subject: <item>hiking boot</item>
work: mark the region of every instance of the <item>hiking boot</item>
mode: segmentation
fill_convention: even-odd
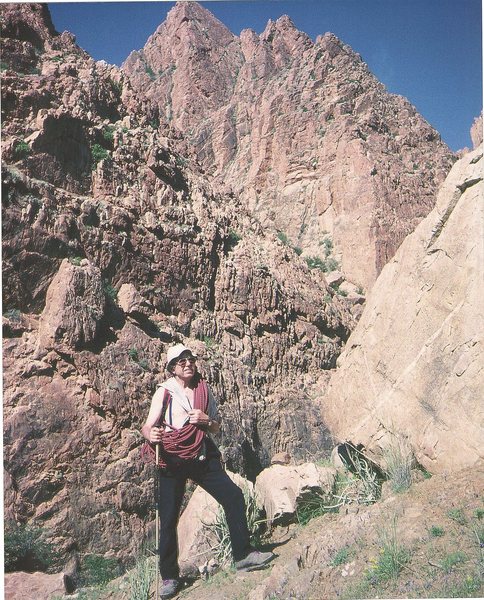
[[[164,600],[172,597],[177,593],[179,586],[179,581],[176,579],[168,579],[162,581],[162,585],[160,593],[160,600]]]
[[[257,550],[253,550],[243,559],[235,562],[235,566],[237,570],[242,571],[251,571],[265,568],[276,556],[271,552],[261,552]]]

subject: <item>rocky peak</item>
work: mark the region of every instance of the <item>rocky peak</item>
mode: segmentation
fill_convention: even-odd
[[[215,34],[215,39],[230,42],[233,36],[229,29],[213,15],[210,11],[206,9],[197,2],[185,2],[177,2],[175,6],[168,12],[165,24],[168,31],[178,31],[182,24],[188,29],[198,32],[210,31]]]
[[[275,21],[269,20],[264,32],[260,36],[260,42],[265,46],[269,46],[272,60],[277,70],[286,66],[290,63],[294,56],[299,54],[312,45],[311,39],[305,34],[297,30],[291,19],[287,15],[283,15]]]
[[[39,50],[43,50],[45,43],[49,41],[53,37],[58,35],[53,25],[50,14],[46,4],[14,3],[2,4],[1,13],[1,29],[2,37],[13,39],[31,44]]]
[[[260,36],[260,40],[271,42],[277,37],[283,37],[288,46],[292,39],[293,41],[297,40],[300,42],[304,41],[305,43],[310,45],[312,42],[309,36],[297,29],[291,19],[288,15],[283,15],[275,21],[269,20],[264,31]]]
[[[316,43],[297,29],[287,15],[269,22],[260,36],[250,30],[243,31],[238,39],[202,10],[206,32],[190,23],[190,37],[182,43],[170,23],[172,18],[159,28],[156,45],[150,37],[140,57],[131,56],[122,67],[135,89],[140,90],[157,108],[161,117],[180,130],[194,150],[214,186],[240,195],[248,209],[255,212],[263,225],[283,233],[310,260],[324,261],[323,236],[330,236],[336,259],[349,280],[367,290],[404,238],[430,210],[436,189],[451,166],[453,156],[439,136],[406,100],[388,93],[372,74],[360,56],[331,33],[319,36]],[[199,12],[200,7],[175,7],[178,23],[185,18],[185,11]]]

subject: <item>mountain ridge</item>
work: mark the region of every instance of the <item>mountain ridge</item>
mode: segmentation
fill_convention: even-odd
[[[176,5],[142,49],[146,64],[133,54],[122,65],[134,88],[142,92],[158,110],[161,117],[183,132],[216,188],[233,190],[267,227],[274,227],[289,237],[293,244],[302,248],[304,256],[322,258],[321,237],[330,235],[343,270],[349,280],[367,289],[403,239],[430,210],[435,191],[455,159],[437,134],[404,97],[387,93],[357,53],[331,33],[319,36],[315,42],[298,30],[286,16],[269,22],[261,35],[245,29],[237,38],[218,21],[208,43],[206,37],[213,21],[205,8],[196,13],[206,20],[202,23],[184,22],[185,43],[181,45],[176,26],[185,7]],[[231,40],[227,52],[219,41],[220,31]],[[351,229],[356,221],[359,240],[351,241]]]

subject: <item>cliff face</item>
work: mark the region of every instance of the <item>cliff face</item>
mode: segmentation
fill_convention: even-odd
[[[247,29],[237,38],[200,5],[192,3],[178,3],[141,51],[133,52],[122,67],[134,87],[156,106],[161,117],[183,133],[215,185],[233,189],[266,228],[274,226],[309,256],[323,257],[321,241],[329,232],[347,278],[369,289],[383,266],[391,258],[403,239],[432,208],[435,193],[454,160],[439,136],[404,98],[387,93],[357,54],[330,33],[319,37],[314,43],[285,16],[269,24],[260,36]]]
[[[2,73],[4,164],[3,178],[4,408],[6,481],[5,508],[6,518],[42,525],[61,553],[75,549],[102,553],[113,548],[120,559],[131,555],[144,536],[152,504],[151,479],[139,460],[140,432],[157,381],[163,376],[163,357],[169,344],[182,340],[195,346],[202,370],[209,378],[222,406],[223,432],[219,439],[229,466],[253,475],[279,450],[289,450],[296,458],[329,451],[331,444],[309,390],[323,371],[332,367],[354,323],[350,303],[329,288],[321,272],[309,270],[304,260],[247,212],[235,195],[215,193],[205,178],[177,132],[156,122],[157,114],[118,69],[93,60],[76,46],[73,36],[54,32],[47,11],[40,5],[2,5],[3,59],[7,64]]]
[[[428,216],[404,242],[393,259],[384,268],[369,297],[364,314],[349,339],[322,403],[325,421],[338,439],[362,445],[381,463],[397,439],[404,437],[418,461],[431,472],[446,473],[479,464],[482,460],[482,407],[479,400],[483,395],[481,334],[484,320],[482,301],[484,252],[483,245],[484,214],[482,200],[484,196],[482,145],[455,164],[439,193],[436,206]]]
[[[42,526],[63,556],[73,550],[103,553],[112,548],[120,560],[133,555],[151,520],[151,477],[139,460],[140,430],[157,382],[163,377],[163,357],[169,344],[181,341],[192,344],[221,404],[223,431],[218,440],[230,468],[254,476],[276,451],[288,451],[294,459],[328,454],[334,444],[321,416],[319,399],[354,324],[355,305],[362,297],[338,295],[319,270],[310,268],[292,245],[299,244],[310,258],[320,254],[322,230],[328,231],[348,275],[368,286],[403,238],[431,208],[433,191],[451,162],[450,153],[405,100],[388,95],[356,54],[328,33],[314,44],[285,18],[269,25],[261,36],[246,31],[238,39],[196,3],[180,3],[142,51],[131,56],[123,70],[92,60],[68,33],[57,34],[44,5],[2,4],[3,227],[5,492],[6,518]],[[453,250],[450,223],[463,221],[471,205],[466,200],[482,183],[458,181],[463,200],[438,204],[444,227],[431,252],[419,247],[434,239],[426,220],[417,231],[415,255],[430,269],[421,275],[420,264],[410,270],[418,279],[394,287],[402,298],[411,289],[423,290],[428,276],[442,282],[447,254],[467,273],[462,253]],[[344,366],[325,399],[325,418],[337,436],[374,448],[374,429],[353,427],[366,408],[351,403],[366,393],[367,379],[344,379]],[[415,441],[422,462],[435,460],[426,449],[446,447],[439,428],[457,420],[436,402],[420,406],[416,423],[428,416],[426,444]],[[445,335],[434,348],[456,371],[455,383],[473,374],[474,338],[464,329],[457,348],[462,364],[445,355]],[[386,331],[376,298],[361,326],[367,345],[372,339],[371,325]],[[425,343],[402,316],[401,304],[390,319],[403,337],[413,331],[412,344]],[[430,310],[440,299],[432,297],[427,312],[421,312],[422,332],[437,323],[448,307]],[[374,298],[382,297],[395,261],[383,273]],[[394,366],[401,359],[383,345],[377,351]],[[472,277],[458,284],[476,299]],[[458,315],[452,289],[445,298]],[[474,154],[467,159],[474,170],[480,164]],[[382,363],[375,352],[374,367],[377,374]],[[425,300],[416,293],[412,307]],[[358,353],[354,340],[347,351]],[[408,412],[399,424],[404,431]]]

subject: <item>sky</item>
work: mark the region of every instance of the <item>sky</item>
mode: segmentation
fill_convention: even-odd
[[[441,135],[444,141],[453,151],[472,146],[469,131],[474,119],[482,111],[482,0],[215,0],[199,2],[238,36],[243,29],[250,28],[261,34],[269,19],[275,20],[283,14],[289,15],[296,27],[314,39],[329,30],[360,54],[371,70],[390,92],[400,94],[408,98],[421,114]],[[141,49],[175,3],[171,1],[133,2],[48,2],[55,28],[60,32],[67,30],[76,35],[77,43],[95,59],[120,66],[131,51]]]

